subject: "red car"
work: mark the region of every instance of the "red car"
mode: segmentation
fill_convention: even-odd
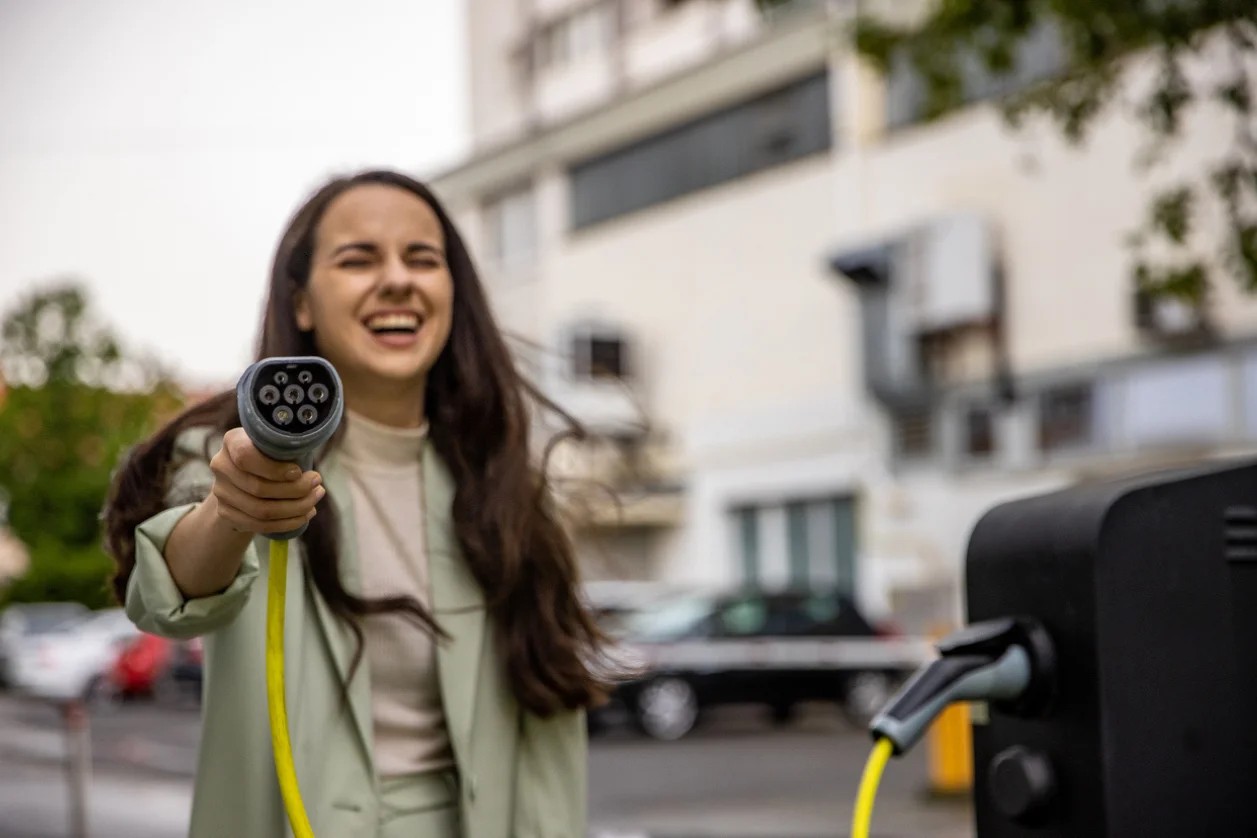
[[[153,695],[161,678],[165,675],[170,664],[173,650],[171,641],[151,634],[141,633],[126,645],[116,659],[110,676],[114,686],[120,695],[124,697]]]

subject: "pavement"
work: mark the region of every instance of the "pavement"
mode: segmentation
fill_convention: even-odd
[[[834,838],[848,835],[852,802],[869,748],[868,738],[826,708],[810,709],[787,728],[773,728],[754,710],[721,711],[685,740],[673,743],[654,742],[616,731],[592,740],[590,752],[590,838]],[[91,720],[92,773],[88,806],[91,838],[170,838],[185,835],[199,732],[197,711],[138,703],[94,713]],[[65,729],[55,708],[0,695],[0,838],[59,838],[69,835]],[[890,763],[874,813],[874,838],[973,838],[972,813],[968,800],[937,800],[928,796],[925,754],[920,750]]]

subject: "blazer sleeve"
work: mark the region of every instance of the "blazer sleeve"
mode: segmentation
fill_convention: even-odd
[[[525,710],[521,714],[521,730],[515,780],[513,838],[583,838],[586,832],[587,802],[587,729],[584,710],[562,712],[545,719]]]
[[[126,612],[139,629],[152,634],[177,639],[185,639],[211,632],[229,623],[243,610],[261,570],[256,544],[252,541],[243,555],[240,570],[228,587],[219,593],[203,597],[185,598],[171,576],[164,556],[165,544],[178,522],[208,496],[213,481],[204,446],[209,432],[205,429],[193,429],[183,433],[176,441],[173,461],[176,465],[165,499],[167,508],[137,526],[135,536],[135,565],[128,582],[125,605]],[[221,446],[221,438],[211,439],[210,452]]]

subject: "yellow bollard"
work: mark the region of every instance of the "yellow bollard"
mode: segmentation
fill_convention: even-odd
[[[968,703],[957,703],[946,708],[933,723],[927,735],[928,739],[930,793],[939,796],[967,795],[971,792],[973,774],[969,709]]]
[[[970,705],[966,703],[957,703],[946,708],[933,723],[927,733],[927,739],[930,794],[940,796],[968,795],[971,791],[973,779],[972,750],[972,732],[970,724]],[[940,638],[949,632],[945,627],[940,627],[933,634],[935,638]]]

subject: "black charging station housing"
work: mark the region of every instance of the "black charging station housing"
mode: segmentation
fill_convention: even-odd
[[[1021,614],[1039,619],[1054,642],[1058,672],[1051,703],[1024,714],[996,705],[974,713],[974,803],[978,838],[1123,838],[1257,836],[1257,460],[1210,464],[1079,486],[998,506],[981,518],[970,538],[966,561],[967,611],[971,622]]]

